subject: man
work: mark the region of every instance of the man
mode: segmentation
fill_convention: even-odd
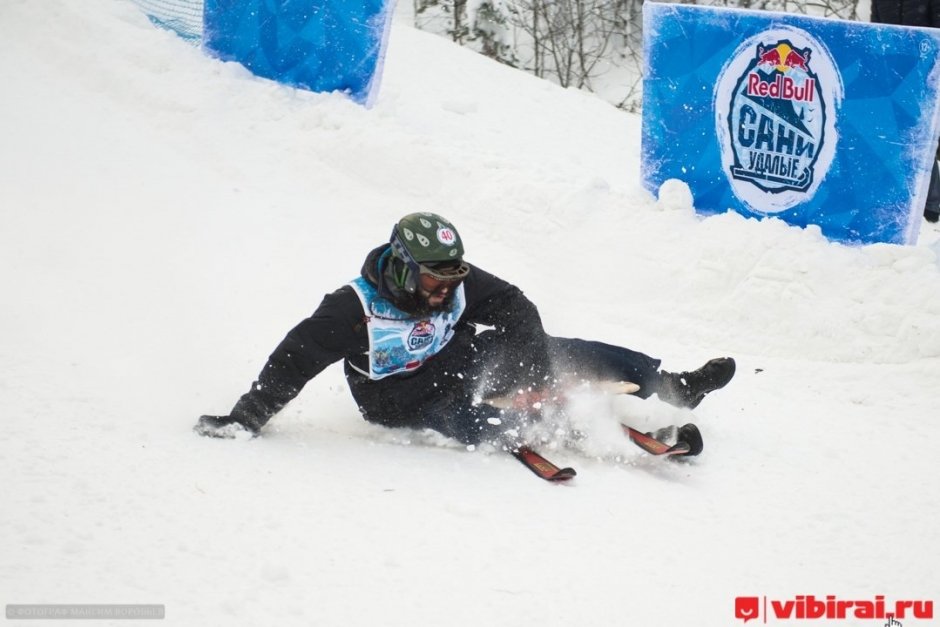
[[[640,386],[639,397],[655,395],[677,406],[694,407],[710,392],[726,385],[735,373],[734,359],[716,358],[694,372],[676,374],[658,370],[660,361],[628,349],[592,341],[551,337],[544,332],[537,309],[518,288],[464,261],[462,240],[452,224],[436,214],[407,214],[394,227],[389,242],[368,253],[359,277],[325,297],[313,315],[297,325],[276,348],[249,391],[240,398],[228,416],[202,416],[193,430],[205,436],[234,437],[241,431],[256,436],[269,419],[298,394],[306,383],[329,365],[343,359],[347,382],[365,420],[391,427],[429,428],[468,444],[491,442],[506,444],[528,420],[538,418],[527,411],[501,411],[484,400],[522,390],[541,392],[584,380],[630,381]]]
[[[871,21],[875,23],[892,24],[910,26],[940,28],[940,0],[872,0],[871,7]],[[939,149],[933,165],[924,212],[924,217],[928,222],[937,223],[940,218],[940,170],[936,159],[940,157]]]

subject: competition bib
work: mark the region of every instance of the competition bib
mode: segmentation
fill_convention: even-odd
[[[367,318],[367,331],[369,339],[369,372],[364,372],[350,363],[351,367],[374,380],[401,373],[413,371],[445,347],[454,335],[453,329],[464,311],[466,304],[463,284],[454,291],[449,310],[417,315],[407,313],[397,308],[388,300],[379,296],[376,287],[361,277],[350,283],[360,300]]]

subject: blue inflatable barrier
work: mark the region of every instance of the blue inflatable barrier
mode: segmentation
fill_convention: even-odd
[[[908,28],[784,14],[647,2],[644,6],[645,67],[643,117],[643,182],[654,194],[666,179],[683,179],[691,188],[697,212],[711,214],[732,210],[751,217],[774,216],[796,226],[817,225],[828,238],[851,243],[913,243],[917,236],[940,132],[938,98],[940,67],[940,30]]]
[[[358,102],[368,105],[374,100],[381,73],[394,0],[205,0],[203,45],[208,51],[224,60],[234,60],[244,65],[255,74],[290,85],[319,92],[342,91]]]

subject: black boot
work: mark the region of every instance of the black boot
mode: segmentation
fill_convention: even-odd
[[[680,407],[695,408],[709,392],[722,388],[733,378],[735,371],[735,362],[733,358],[724,357],[711,360],[697,370],[689,372],[673,373],[662,371],[659,388],[657,392],[660,399],[673,405]]]

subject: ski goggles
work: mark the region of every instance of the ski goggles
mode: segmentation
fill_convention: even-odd
[[[458,262],[441,262],[430,264],[418,264],[419,274],[419,280],[423,280],[429,279],[437,283],[450,284],[460,283],[469,273],[469,265],[462,261]]]

